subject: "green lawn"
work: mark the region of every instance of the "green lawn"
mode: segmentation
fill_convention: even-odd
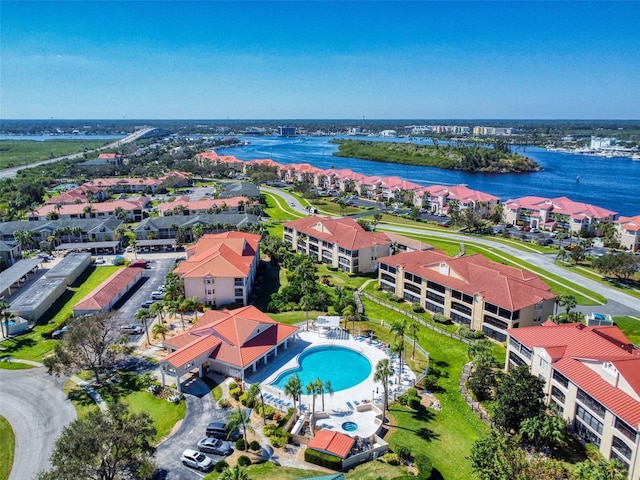
[[[295,480],[308,477],[324,475],[326,473],[322,471],[302,469],[298,469],[290,467],[282,466],[279,467],[270,462],[266,462],[264,463],[251,465],[247,467],[246,471],[250,479],[271,480]],[[204,477],[207,480],[214,480],[218,479],[220,474],[213,472]]]
[[[458,381],[464,364],[468,362],[467,345],[440,335],[422,326],[418,335],[418,342],[430,355],[430,369],[438,378],[438,390],[436,394],[443,409],[438,412],[429,410],[416,413],[399,405],[392,405],[390,412],[392,425],[399,426],[391,431],[387,438],[392,448],[402,445],[410,448],[413,455],[420,453],[427,455],[445,479],[450,480],[471,478],[470,464],[467,459],[474,441],[489,431],[489,427],[482,423],[465,403],[458,389]],[[367,317],[382,319],[389,322],[403,317],[365,299],[363,303]],[[373,328],[383,341],[392,339],[391,335],[374,322],[362,323],[360,328]],[[417,367],[408,362],[413,369]]]
[[[615,323],[623,332],[629,339],[633,343],[636,345],[640,345],[640,319],[627,316],[623,317],[612,317]]]
[[[291,220],[305,216],[292,209],[282,197],[275,195],[270,192],[263,192],[265,196],[267,205],[263,212],[272,220],[285,220],[283,221]]]
[[[15,438],[14,433],[10,424],[4,417],[0,416],[0,480],[4,480],[8,479],[12,466],[14,457],[15,445]]]
[[[0,169],[22,166],[51,158],[79,152],[81,152],[86,149],[92,150],[103,146],[109,143],[109,140],[91,140],[62,139],[58,140],[37,141],[33,140],[0,140]]]
[[[29,369],[34,368],[32,365],[16,362],[0,361],[0,369],[10,370],[14,370]]]
[[[129,404],[132,411],[138,413],[143,411],[148,413],[152,418],[157,431],[156,440],[158,442],[169,434],[174,425],[186,415],[186,402],[182,401],[177,405],[155,396],[140,387],[139,378],[134,374],[120,372],[121,381],[114,385],[107,385],[95,387],[106,402],[114,401],[119,398]],[[72,381],[68,381],[63,389],[73,403],[79,418],[83,417],[90,411],[98,408],[89,395]]]
[[[95,267],[91,265],[63,294],[44,315],[30,333],[0,342],[0,356],[10,356],[29,360],[40,361],[52,350],[58,340],[46,339],[42,335],[61,327],[63,323],[72,313],[72,307],[105,280],[118,269],[124,267],[108,266]]]

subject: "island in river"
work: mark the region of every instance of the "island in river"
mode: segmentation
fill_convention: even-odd
[[[533,160],[525,156],[510,151],[510,145],[504,142],[497,141],[489,147],[478,145],[456,145],[446,144],[420,145],[409,143],[334,139],[332,143],[338,144],[339,150],[332,155],[343,157],[348,157],[383,162],[416,165],[471,172],[502,173],[534,172],[539,171],[541,167]]]

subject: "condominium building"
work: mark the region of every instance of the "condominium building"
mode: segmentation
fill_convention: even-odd
[[[297,252],[314,258],[321,262],[351,273],[362,273],[375,272],[378,267],[378,259],[390,254],[391,241],[384,233],[372,233],[365,231],[353,218],[326,218],[315,216],[311,216],[284,223],[284,241]]]
[[[184,282],[184,292],[186,298],[196,297],[200,302],[214,307],[233,303],[244,305],[248,303],[249,298],[259,262],[259,249],[260,235],[231,231],[219,234],[209,234],[202,236],[198,242],[186,249],[187,259],[181,262],[174,271]]]
[[[627,249],[633,252],[640,251],[640,215],[633,217],[626,217],[622,216],[614,222],[616,229],[616,237],[622,247]]]
[[[463,324],[474,330],[482,330],[488,337],[505,342],[507,338],[507,329],[540,324],[554,313],[556,297],[545,283],[535,274],[491,261],[479,254],[453,258],[438,250],[407,252],[379,259],[379,284],[382,289],[406,300],[420,305],[431,313],[442,313],[457,323]]]
[[[578,323],[557,325],[552,322],[545,322],[541,327],[509,329],[506,369],[525,364],[532,374],[544,381],[545,402],[554,406],[568,422],[573,432],[586,441],[597,446],[605,458],[619,460],[629,471],[629,480],[640,479],[640,352],[616,326],[597,326],[589,327]]]

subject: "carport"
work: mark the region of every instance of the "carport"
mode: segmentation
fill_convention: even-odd
[[[121,242],[118,241],[104,241],[100,242],[85,242],[67,243],[63,243],[56,247],[55,250],[62,251],[71,251],[76,250],[80,251],[84,250],[91,251],[96,255],[98,249],[111,249],[115,255]]]
[[[136,240],[136,247],[153,249],[156,247],[160,247],[166,250],[168,247],[175,248],[176,244],[176,239],[148,239],[146,240]]]
[[[7,296],[12,296],[12,288],[15,284],[19,284],[20,279],[28,275],[33,269],[38,267],[43,260],[42,258],[36,257],[37,258],[24,259],[17,262],[6,270],[0,273],[0,295]]]

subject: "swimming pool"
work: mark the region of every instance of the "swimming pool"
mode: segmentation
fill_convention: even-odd
[[[324,382],[330,381],[334,391],[340,391],[354,386],[365,380],[371,373],[372,365],[366,357],[358,352],[347,348],[334,346],[321,346],[307,349],[298,356],[298,366],[281,373],[271,385],[283,390],[289,379],[294,373],[299,375],[304,391],[307,384],[319,378]]]

